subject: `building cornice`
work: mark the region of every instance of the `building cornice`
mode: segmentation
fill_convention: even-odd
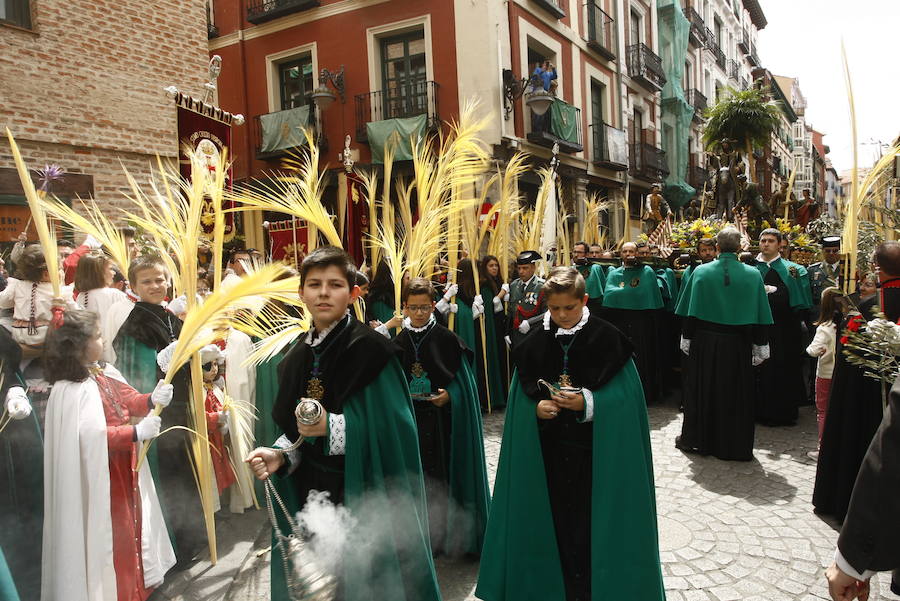
[[[385,3],[390,0],[342,0],[337,2],[273,20],[260,25],[238,30],[210,40],[208,46],[209,50],[214,51],[235,44],[241,40],[249,40],[269,35],[304,24],[345,13]]]
[[[760,5],[758,0],[743,0],[743,7],[749,12],[752,23],[759,30],[764,29],[767,25],[767,20]]]

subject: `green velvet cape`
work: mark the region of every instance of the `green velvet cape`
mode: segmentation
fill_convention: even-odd
[[[648,421],[641,382],[631,359],[607,384],[594,391],[591,542],[592,601],[607,601],[612,598],[646,601],[663,601],[665,596],[659,558],[655,491]],[[514,375],[490,514],[475,596],[485,601],[556,601],[565,599],[565,591],[551,510],[535,411],[536,403],[522,391],[518,376]]]
[[[622,266],[608,270],[604,291],[603,307],[636,310],[661,309],[664,304],[659,282],[656,273],[650,266],[626,267]],[[637,286],[632,286],[637,277]]]
[[[481,316],[485,323],[485,340],[486,346],[484,351],[487,357],[487,384],[490,396],[490,403],[491,409],[500,408],[507,406],[502,377],[502,369],[495,330],[495,320],[488,314]],[[480,327],[477,321],[473,319],[471,306],[457,297],[458,312],[454,321],[454,331],[470,349],[478,349],[481,345],[480,340],[481,336]],[[473,364],[473,373],[477,376],[479,369],[478,364]],[[483,362],[483,358],[477,356],[477,351],[473,362]],[[485,369],[482,363],[480,370]],[[483,399],[486,403],[488,399]]]
[[[788,288],[791,308],[795,310],[805,310],[812,307],[812,295],[807,269],[801,265],[779,258],[770,265],[759,261],[756,266],[764,279],[770,268],[775,270]]]
[[[678,281],[673,270],[668,268],[657,270],[657,275],[661,282],[665,285],[664,304],[667,312],[674,312],[678,298],[679,286]]]
[[[591,264],[590,269],[589,276],[585,278],[586,282],[586,292],[590,299],[602,299],[604,289],[606,282],[606,276],[601,265],[597,264]]]
[[[758,270],[739,261],[734,253],[722,253],[713,261],[695,267],[686,281],[682,281],[682,289],[676,309],[677,314],[684,317],[692,317],[710,322],[726,325],[772,324],[773,320],[762,278]],[[726,272],[729,283],[725,285]]]
[[[365,545],[349,545],[344,554],[344,570],[341,576],[345,601],[440,601],[440,595],[431,554],[424,488],[415,420],[404,373],[397,359],[391,359],[376,379],[349,397],[343,406],[346,423],[346,440],[344,505],[352,514],[375,497],[389,504],[381,519],[382,531],[392,534],[376,548]],[[273,547],[271,562],[271,600],[285,601],[289,599],[279,550]],[[301,502],[291,481],[294,475],[272,477],[292,517],[300,510]],[[281,523],[282,532],[289,533],[286,524]],[[372,572],[359,568],[371,565]]]

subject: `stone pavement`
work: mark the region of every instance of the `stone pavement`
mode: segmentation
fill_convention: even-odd
[[[829,599],[822,571],[831,561],[837,534],[835,527],[813,514],[810,501],[815,477],[815,463],[805,455],[815,448],[816,426],[812,407],[801,408],[799,425],[791,428],[757,428],[755,460],[749,463],[727,462],[684,454],[674,448],[674,439],[680,432],[681,414],[673,407],[654,407],[649,410],[657,492],[661,555],[668,601],[809,601]],[[169,576],[163,588],[150,601],[235,600],[268,600],[269,536],[264,511],[229,517],[219,528],[221,561],[214,567],[201,560],[187,570]],[[472,601],[477,569],[475,562],[436,560],[444,601]],[[485,417],[485,445],[491,482],[496,470],[503,424],[503,413]],[[879,574],[873,581],[873,599],[897,600],[889,591],[890,574]]]

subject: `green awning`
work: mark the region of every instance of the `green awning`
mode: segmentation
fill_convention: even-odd
[[[414,117],[389,119],[367,123],[367,135],[372,154],[372,163],[383,163],[385,145],[390,141],[392,136],[396,133],[398,138],[395,142],[394,160],[409,160],[413,159],[411,139],[419,139],[423,136],[427,121],[427,116],[423,114]]]
[[[577,108],[559,99],[555,99],[550,108],[552,132],[560,139],[575,143],[581,143],[578,137],[578,124],[579,112]]]
[[[261,140],[260,153],[271,153],[285,150],[305,145],[305,138],[301,129],[309,127],[310,113],[310,108],[307,104],[296,108],[260,115]]]

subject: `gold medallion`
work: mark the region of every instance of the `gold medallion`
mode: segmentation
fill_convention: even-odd
[[[421,363],[417,362],[412,364],[410,371],[411,375],[415,378],[420,378],[425,375],[425,370]]]
[[[309,379],[307,386],[307,391],[306,396],[320,401],[324,398],[324,388],[320,379],[315,377]]]
[[[798,269],[794,266],[789,267],[789,273],[793,278],[798,279],[799,277],[799,273]]]
[[[638,287],[640,284],[640,277],[635,277],[630,281],[630,285],[633,289],[634,288]]]
[[[572,383],[571,378],[568,374],[561,374],[559,382],[561,387],[572,387]]]

